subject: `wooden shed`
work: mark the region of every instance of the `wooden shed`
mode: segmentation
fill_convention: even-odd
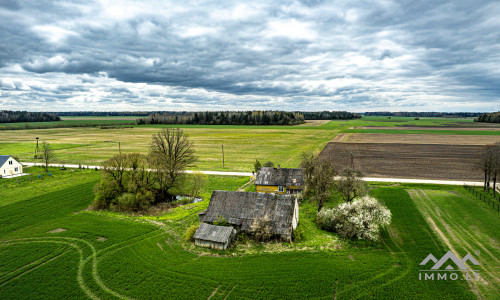
[[[304,188],[304,179],[303,170],[299,168],[286,168],[260,167],[256,176],[255,184],[257,192],[285,194],[297,194],[302,192]]]
[[[235,228],[245,232],[252,233],[253,224],[259,220],[265,220],[269,225],[270,235],[279,237],[285,240],[291,240],[293,232],[298,225],[299,211],[297,200],[294,196],[277,194],[249,192],[221,191],[213,191],[210,202],[203,218],[203,222],[211,223],[220,220],[221,217]]]
[[[233,227],[213,225],[205,223],[201,223],[194,236],[195,241],[195,245],[214,249],[221,250],[225,250],[229,245],[236,234],[236,231]]]

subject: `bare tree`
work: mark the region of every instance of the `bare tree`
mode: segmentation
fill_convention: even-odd
[[[41,152],[42,158],[44,161],[45,166],[44,167],[46,172],[48,172],[48,168],[49,164],[53,161],[55,157],[55,153],[50,144],[44,141],[44,142],[41,143]]]
[[[127,154],[117,154],[112,157],[104,162],[101,171],[105,176],[112,179],[114,184],[118,187],[120,191],[124,191],[125,189],[123,182],[124,180],[124,174],[127,168]]]
[[[365,195],[366,188],[366,184],[363,179],[364,175],[360,170],[356,170],[348,168],[341,171],[340,177],[337,181],[335,185],[337,190],[341,193],[342,197],[345,202],[350,202],[356,197]]]
[[[478,162],[478,168],[482,170],[484,174],[484,185],[483,189],[488,191],[489,192],[491,176],[494,168],[495,160],[495,150],[493,145],[486,145],[481,152],[479,161]]]
[[[313,201],[317,202],[318,208],[318,212],[323,208],[324,204],[331,196],[333,192],[333,187],[334,187],[336,171],[333,165],[325,159],[321,159],[319,156],[312,153],[304,153],[302,156],[302,160],[301,165],[303,169],[305,178],[305,194],[310,197]]]
[[[190,194],[192,199],[197,198],[199,195],[201,189],[202,189],[206,182],[206,176],[202,173],[198,171],[193,173],[191,177],[190,188]]]
[[[171,200],[169,190],[174,187],[178,180],[182,175],[184,170],[193,164],[196,160],[191,142],[181,129],[166,128],[154,135],[151,143],[149,155],[149,161],[154,177],[157,201],[164,201]]]

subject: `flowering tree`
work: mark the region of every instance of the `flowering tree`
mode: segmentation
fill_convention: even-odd
[[[357,199],[351,202],[345,202],[332,209],[324,209],[318,213],[317,221],[322,229],[338,233],[344,238],[375,241],[378,240],[380,227],[390,224],[391,218],[391,212],[374,198],[369,196],[365,196]]]

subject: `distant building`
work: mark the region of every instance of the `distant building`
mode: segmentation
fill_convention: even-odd
[[[211,198],[210,203],[206,211],[200,214],[200,221],[207,223],[211,223],[219,221],[223,218],[226,223],[230,224],[238,231],[252,233],[255,223],[261,221],[265,221],[268,226],[269,234],[284,240],[291,240],[293,232],[298,225],[299,213],[299,208],[295,196],[266,193],[246,192],[224,191],[213,191]]]
[[[23,174],[23,171],[22,164],[20,163],[10,155],[0,155],[0,177],[3,177],[17,175]]]
[[[205,223],[201,223],[194,236],[195,245],[220,250],[225,250],[229,245],[236,234],[236,230],[232,227],[222,226],[218,226]]]
[[[297,194],[302,192],[304,188],[304,179],[303,170],[299,168],[280,168],[278,165],[278,168],[264,167],[259,168],[256,177],[255,184],[257,192],[267,193],[288,194]]]

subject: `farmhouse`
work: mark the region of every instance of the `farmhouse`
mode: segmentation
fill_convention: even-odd
[[[299,168],[280,168],[278,165],[278,168],[264,167],[259,168],[256,177],[255,183],[257,192],[267,193],[290,194],[297,194],[302,192],[304,188],[304,179],[303,170]]]
[[[236,230],[232,227],[228,226],[221,226],[213,225],[205,223],[201,223],[194,236],[195,241],[195,245],[220,250],[225,250],[229,245],[231,241],[236,234]]]
[[[0,177],[3,177],[17,175],[23,174],[23,171],[21,163],[20,163],[10,155],[0,155]]]
[[[293,232],[298,225],[299,211],[297,200],[294,196],[266,193],[223,191],[213,191],[211,198],[210,203],[206,211],[200,215],[200,220],[206,223],[210,223],[224,219],[226,223],[231,224],[236,230],[251,233],[254,231],[257,223],[262,222],[266,224],[266,229],[271,236],[279,237],[285,240],[291,240]]]

